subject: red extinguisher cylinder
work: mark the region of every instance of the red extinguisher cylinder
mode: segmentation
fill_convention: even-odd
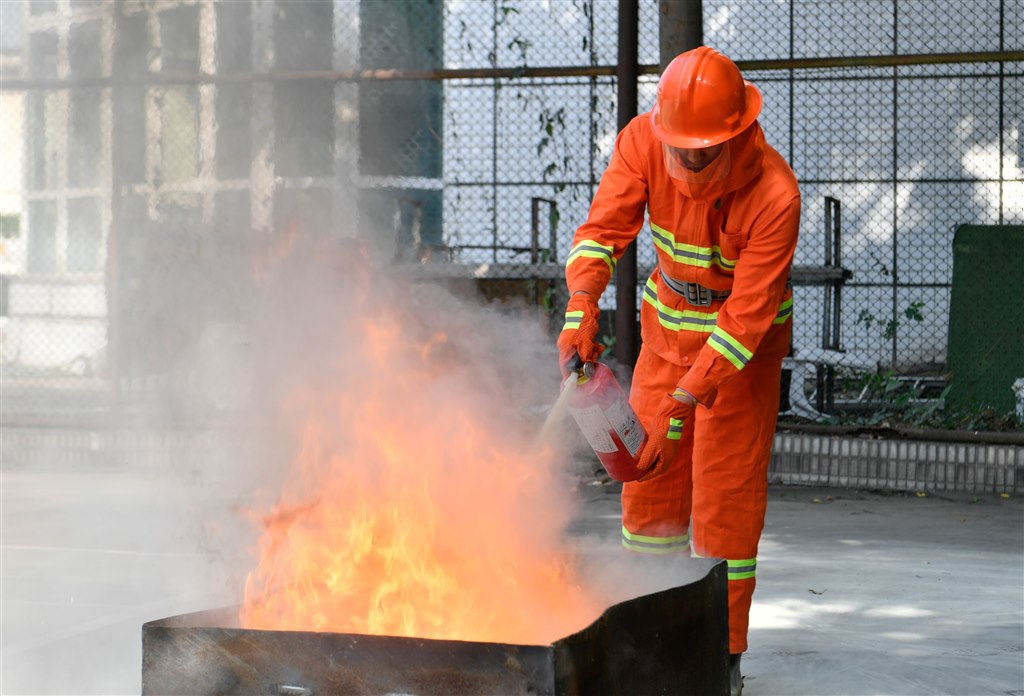
[[[633,481],[640,478],[645,472],[637,468],[638,456],[647,438],[647,434],[610,368],[602,363],[589,363],[586,370],[579,370],[575,387],[568,401],[567,408],[610,477],[621,482]]]

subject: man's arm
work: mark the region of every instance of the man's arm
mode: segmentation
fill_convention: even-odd
[[[706,406],[711,406],[720,386],[738,374],[755,354],[762,340],[772,326],[791,320],[791,299],[783,305],[796,244],[800,214],[800,199],[798,194],[783,205],[768,209],[756,220],[736,267],[732,292],[719,311],[715,328],[689,371],[678,386]]]

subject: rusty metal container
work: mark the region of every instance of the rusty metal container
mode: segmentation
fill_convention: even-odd
[[[609,607],[587,628],[547,645],[524,645],[315,632],[250,630],[238,627],[238,608],[208,610],[149,622],[143,625],[142,694],[231,694],[289,696],[388,694],[453,696],[472,695],[693,694],[728,694],[727,564],[717,559],[688,559],[687,575],[698,579],[624,600]]]

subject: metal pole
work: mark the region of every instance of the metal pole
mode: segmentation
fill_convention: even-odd
[[[703,0],[659,0],[659,60],[662,70],[679,54],[697,47],[703,44]]]
[[[617,127],[620,132],[637,114],[638,46],[639,21],[638,0],[619,0],[618,13],[619,25],[617,79]],[[621,364],[634,365],[639,352],[639,333],[637,313],[637,264],[636,243],[632,242],[618,261],[616,274],[615,355]]]

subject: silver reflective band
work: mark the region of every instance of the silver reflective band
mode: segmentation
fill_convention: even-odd
[[[731,294],[731,290],[719,291],[710,289],[699,284],[673,279],[660,268],[662,277],[668,287],[686,300],[688,304],[695,306],[710,306],[714,300],[724,300]]]

